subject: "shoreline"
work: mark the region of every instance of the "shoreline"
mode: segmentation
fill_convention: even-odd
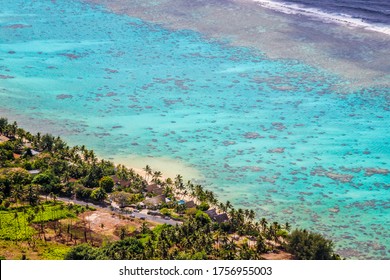
[[[365,21],[359,18],[354,18],[353,16],[345,14],[334,14],[330,12],[319,10],[321,9],[307,7],[302,4],[291,4],[282,2],[278,2],[270,0],[243,0],[246,1],[252,1],[258,3],[260,6],[268,9],[286,14],[290,14],[301,15],[305,16],[325,22],[332,22],[337,23],[341,25],[350,27],[355,28],[361,28],[367,30],[381,33],[390,36],[390,27],[383,25],[379,26]]]
[[[165,175],[167,174],[163,172],[158,168],[154,169],[153,166],[149,166],[152,168],[152,171],[160,171],[162,172],[161,179],[162,181],[166,181],[169,177],[173,182],[175,179],[175,175],[179,175],[183,176],[183,182],[187,182],[188,180],[192,181],[197,179],[196,177],[194,178],[189,178],[185,176],[181,173],[179,172],[173,176]],[[191,201],[191,200],[198,204],[200,204],[200,202],[194,197],[188,194],[186,195],[179,193],[178,193],[176,188],[173,189],[175,195],[178,200],[182,199],[186,201]],[[132,167],[131,166],[127,164],[123,164],[126,168],[131,169],[137,174],[145,178],[147,174],[146,173],[142,168]],[[149,184],[149,185],[154,183],[150,180],[150,178],[144,180]],[[113,161],[114,165],[116,166],[119,165],[115,163],[118,161]],[[216,211],[220,211],[219,207]]]
[[[145,172],[143,169],[147,164],[155,171],[159,171],[163,174],[162,178],[165,180],[168,178],[174,179],[175,176],[179,174],[184,178],[188,180],[202,180],[203,177],[200,172],[196,169],[183,162],[168,158],[162,157],[152,157],[154,156],[145,157],[134,154],[133,155],[129,155],[117,157],[111,157],[109,160],[116,164],[121,164],[127,167],[132,169],[138,173],[142,173],[139,175],[145,176]],[[102,156],[102,158],[109,158],[106,156]]]

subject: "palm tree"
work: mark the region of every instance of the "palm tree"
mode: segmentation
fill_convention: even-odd
[[[62,178],[63,176],[63,180],[64,184],[68,183],[68,182],[70,178],[70,173],[67,171],[64,172]]]
[[[146,249],[145,255],[146,253],[146,259],[153,259],[154,253],[155,251],[153,242],[151,238],[149,238],[146,243],[145,245]]]
[[[249,209],[245,209],[244,212],[245,220],[248,221],[249,219]]]
[[[256,241],[256,250],[258,254],[261,254],[267,252],[267,247],[265,243],[265,239],[260,235],[259,235]]]
[[[219,205],[219,208],[224,212],[228,211],[227,210],[226,203],[225,205],[222,201]]]
[[[216,246],[218,250],[220,246],[220,240],[221,234],[222,234],[220,229],[219,229],[215,231],[213,237],[215,240],[216,238]]]
[[[158,183],[159,182],[161,177],[162,177],[162,173],[160,171],[156,171],[153,173],[153,177],[152,181],[155,183]]]
[[[145,168],[142,169],[145,171],[145,178],[143,178],[147,181],[148,181],[149,177],[152,173],[152,170],[150,166],[148,165],[146,165]],[[147,176],[148,178],[147,180],[146,178]]]
[[[265,218],[262,218],[260,222],[261,228],[262,226],[262,231],[265,232],[267,227],[268,222],[267,221]]]
[[[167,184],[164,188],[164,195],[168,197],[172,195],[173,193],[172,187],[171,187],[168,185]]]
[[[7,128],[7,136],[10,137],[14,137],[16,136],[16,132],[18,128],[17,122],[16,121],[14,122],[13,123],[8,125]]]
[[[31,206],[32,206],[36,205],[39,200],[39,187],[38,185],[30,184],[27,187],[27,200]]]
[[[19,202],[23,200],[24,194],[25,192],[23,186],[19,184],[15,184],[13,189],[11,195],[15,202]]]
[[[252,208],[249,212],[249,220],[252,221],[254,220],[256,215],[255,216],[255,212]]]
[[[7,119],[2,117],[1,119],[0,117],[0,134],[3,134],[4,133],[6,128],[8,124],[8,120]]]
[[[240,260],[251,260],[255,259],[255,253],[250,247],[247,241],[240,246],[239,257]]]
[[[285,229],[288,233],[291,229],[291,226],[287,221],[285,224]]]
[[[193,195],[194,187],[194,186],[190,180],[188,180],[186,185],[186,189],[188,190],[191,195]]]
[[[232,205],[230,201],[229,200],[225,202],[227,203],[225,205],[226,209],[231,209],[232,207]]]
[[[14,219],[16,219],[18,227],[18,229],[20,229],[19,218],[18,212],[15,212],[14,215]]]
[[[182,191],[184,190],[183,178],[182,176],[178,174],[175,178],[175,179],[174,183],[177,190]]]
[[[17,128],[16,133],[16,137],[17,135],[20,140],[21,138],[22,143],[24,143],[24,139],[26,134],[25,130],[21,128]]]
[[[144,221],[141,226],[141,233],[144,234],[148,233],[149,229],[146,223]]]

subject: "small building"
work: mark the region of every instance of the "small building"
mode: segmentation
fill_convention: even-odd
[[[31,149],[31,152],[32,156],[35,156],[40,154],[40,152],[33,149]]]
[[[0,143],[6,142],[10,140],[9,138],[3,135],[0,135]]]
[[[213,221],[214,219],[217,215],[218,215],[216,211],[216,209],[212,208],[214,209],[210,209],[206,211],[204,211]]]
[[[131,186],[132,182],[133,181],[128,180],[124,180],[119,178],[115,175],[111,176],[111,177],[113,180],[116,186],[127,187]]]
[[[195,208],[196,206],[195,202],[191,200],[192,201],[189,201],[185,202],[186,209],[187,207],[188,209],[191,208]]]
[[[157,195],[162,195],[164,191],[162,187],[159,185],[155,184],[151,184],[146,187],[147,192],[150,193]]]
[[[229,220],[228,215],[225,213],[223,213],[218,215],[214,218],[217,223],[221,223],[226,222]]]
[[[222,223],[228,221],[228,215],[225,213],[218,214],[216,211],[216,209],[209,209],[211,210],[204,211],[211,219],[213,221],[218,223]]]
[[[28,170],[28,173],[32,175],[36,175],[40,173],[41,171],[37,169],[33,170]]]

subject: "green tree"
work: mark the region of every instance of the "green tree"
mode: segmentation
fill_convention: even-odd
[[[89,245],[84,243],[85,244],[78,245],[72,248],[65,256],[65,260],[96,260],[98,255],[98,249],[96,249]]]
[[[0,134],[3,134],[4,133],[6,128],[8,124],[8,119],[2,117],[1,119],[0,117]]]
[[[153,174],[152,181],[155,183],[159,183],[160,181],[161,176],[162,178],[162,173],[159,171],[155,171]]]
[[[105,176],[101,178],[99,182],[99,186],[105,190],[105,192],[110,193],[112,192],[114,185],[114,181],[111,177],[107,176]]]
[[[7,175],[10,181],[11,185],[26,185],[30,183],[31,183],[31,177],[29,173],[26,170],[19,168],[15,169],[14,169],[7,173]]]
[[[32,206],[38,205],[37,204],[39,200],[39,193],[40,185],[30,184],[26,186],[26,199],[29,203]]]
[[[290,234],[287,249],[290,253],[294,255],[296,259],[303,260],[326,260],[339,259],[338,255],[334,254],[333,245],[332,241],[326,239],[321,235],[316,233],[312,233],[304,229],[296,229]]]
[[[114,260],[137,260],[143,259],[144,255],[144,247],[140,241],[134,238],[130,237],[113,243],[106,246],[101,249],[101,257],[99,258]]]
[[[148,180],[150,175],[152,175],[152,170],[150,166],[148,165],[146,165],[145,168],[142,169],[145,171],[145,178],[143,179]]]
[[[39,174],[34,177],[32,181],[32,184],[39,185],[41,186],[41,190],[43,194],[45,194],[47,200],[48,195],[52,192],[53,192],[55,185],[57,185],[59,182],[59,178],[49,171],[46,171],[46,172]]]
[[[195,216],[195,220],[199,222],[204,225],[210,223],[211,223],[211,218],[205,213],[201,211],[197,211],[196,215]]]
[[[54,137],[50,134],[44,134],[41,139],[40,144],[41,149],[45,151],[51,152],[53,150],[54,144]]]
[[[204,202],[202,202],[197,208],[202,211],[205,211],[209,209],[210,207],[208,203]]]
[[[97,188],[93,190],[91,194],[91,199],[98,201],[103,201],[107,196],[107,194],[103,188]]]

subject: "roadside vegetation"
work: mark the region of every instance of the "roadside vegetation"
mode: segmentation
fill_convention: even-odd
[[[267,259],[270,254],[284,253],[288,259],[340,259],[333,251],[333,243],[321,235],[298,229],[291,231],[291,225],[256,218],[253,210],[236,208],[228,201],[220,203],[214,193],[190,181],[185,182],[180,174],[173,178],[162,179],[162,172],[153,171],[149,165],[144,168],[144,175],[137,174],[134,170],[96,157],[95,153],[84,146],[69,147],[60,137],[38,133],[34,135],[18,127],[16,122],[10,123],[4,118],[0,118],[0,245],[1,249],[0,258],[15,259],[156,259]],[[133,222],[137,219],[137,224],[123,225],[112,230],[115,238],[108,239],[92,229],[89,221],[85,219],[85,214],[94,210],[90,205],[98,209],[106,209],[119,217],[123,221]],[[176,221],[176,225],[163,224],[156,226],[143,218],[139,220],[130,214],[143,209],[148,207],[148,215]],[[102,222],[101,231],[106,226]]]

